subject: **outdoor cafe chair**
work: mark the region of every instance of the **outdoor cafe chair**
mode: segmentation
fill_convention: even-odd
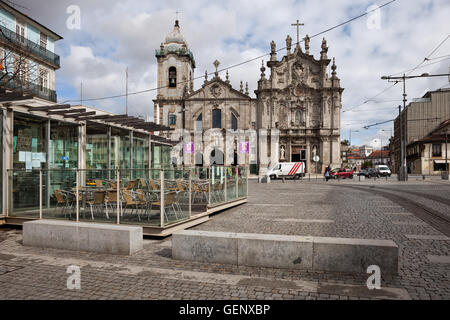
[[[134,180],[130,180],[132,181],[129,181],[126,187],[126,190],[131,190],[133,189],[135,185],[135,181]]]
[[[105,204],[105,199],[106,193],[103,191],[94,191],[94,195],[93,200],[87,201],[86,202],[90,207],[90,209],[92,220],[94,220],[93,208],[102,209]]]
[[[213,184],[211,190],[211,197],[213,198],[212,200],[217,203],[225,200],[224,188],[224,184],[220,183],[221,182],[217,182]]]
[[[148,203],[145,201],[139,200],[137,196],[132,196],[136,193],[131,190],[126,190],[126,189],[122,191],[122,195],[125,202],[124,203],[125,210],[131,207],[131,215],[135,209],[138,216],[138,220],[141,221],[139,213],[139,208],[137,207],[145,205]]]
[[[175,191],[171,191],[166,194],[165,195],[164,208],[163,210],[166,221],[169,221],[168,216],[169,213],[171,208],[175,215],[175,217],[178,221],[177,209],[175,208],[176,204],[176,193]],[[153,206],[161,207],[161,201],[157,201],[155,202],[151,202],[150,211],[151,214],[151,211]],[[148,219],[150,218],[150,214],[148,214]]]
[[[54,194],[57,202],[55,208],[55,212],[58,208],[62,208],[62,214],[63,212],[65,219],[66,217],[66,210],[70,205],[66,194],[63,193],[62,190],[54,190]]]
[[[108,210],[108,204],[110,207],[112,211],[114,209],[114,205],[117,209],[120,205],[120,209],[122,207],[120,199],[119,200],[119,205],[117,202],[117,189],[115,190],[107,190],[105,199],[105,203],[106,215],[107,219],[109,219]]]
[[[201,197],[202,195],[205,197],[205,201],[208,202],[208,198],[207,194],[209,191],[209,185],[206,183],[201,183],[194,181],[192,181],[192,189],[194,193],[194,197],[193,197],[192,201],[194,204],[196,196],[200,194]]]

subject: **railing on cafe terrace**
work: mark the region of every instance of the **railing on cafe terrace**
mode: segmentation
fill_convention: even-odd
[[[179,222],[186,221],[198,214],[206,212],[211,208],[231,203],[246,198],[248,193],[248,167],[213,166],[179,169],[65,169],[7,170],[7,190],[6,213],[7,217],[30,219],[57,219],[89,222],[140,225],[156,227],[166,227]]]
[[[18,47],[23,50],[30,53],[35,55],[45,60],[58,68],[60,67],[60,56],[50,51],[36,43],[28,39],[5,27],[0,25],[0,40],[5,43]]]

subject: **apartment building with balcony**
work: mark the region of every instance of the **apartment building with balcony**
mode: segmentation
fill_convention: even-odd
[[[0,89],[3,91],[19,91],[37,98],[56,102],[57,98],[55,90],[55,71],[60,68],[60,58],[55,52],[55,43],[63,38],[35,20],[11,6],[4,1],[0,1]]]

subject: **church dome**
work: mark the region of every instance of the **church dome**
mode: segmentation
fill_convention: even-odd
[[[179,24],[178,20],[176,20],[175,25],[173,31],[172,31],[166,35],[165,40],[165,44],[181,44],[187,45],[185,40],[182,34],[181,33]]]

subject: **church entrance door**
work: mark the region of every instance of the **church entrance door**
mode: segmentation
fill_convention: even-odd
[[[219,149],[218,148],[214,148],[211,153],[210,158],[210,165],[224,165],[224,156],[223,152]]]

